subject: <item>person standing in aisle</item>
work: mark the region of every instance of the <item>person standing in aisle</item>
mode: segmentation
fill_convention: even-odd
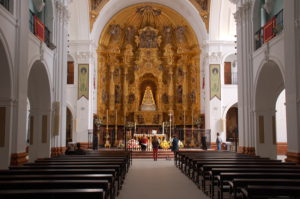
[[[221,148],[222,140],[219,133],[217,131],[217,136],[216,140],[217,148],[218,151],[221,151]]]
[[[153,156],[154,161],[157,161],[158,155],[159,142],[157,136],[154,136],[152,142]]]

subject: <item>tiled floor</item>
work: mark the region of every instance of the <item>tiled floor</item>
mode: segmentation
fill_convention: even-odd
[[[126,177],[125,182],[121,191],[117,199],[202,199],[208,199],[208,197],[202,193],[202,191],[188,178],[174,165],[174,161],[166,160],[161,160],[155,161],[148,159],[134,159],[133,164],[130,169]]]

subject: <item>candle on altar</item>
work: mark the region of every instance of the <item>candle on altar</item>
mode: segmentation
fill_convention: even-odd
[[[135,123],[135,134],[136,132],[136,121]]]
[[[117,126],[117,109],[115,112],[115,126]]]
[[[115,124],[115,140],[117,140],[117,133],[118,135],[117,126],[117,111],[116,109],[115,116],[116,117]]]
[[[185,130],[186,122],[185,111],[184,109],[184,132]]]
[[[193,108],[192,111],[192,132],[193,130],[193,123],[194,125],[193,116]]]
[[[106,125],[108,129],[108,110],[107,108],[106,115]]]
[[[163,121],[162,130],[162,134],[164,134],[164,123]]]

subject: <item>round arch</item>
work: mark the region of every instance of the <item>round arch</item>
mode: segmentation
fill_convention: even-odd
[[[202,19],[199,14],[198,10],[194,7],[192,3],[188,1],[174,0],[170,1],[158,0],[154,0],[141,2],[140,0],[127,0],[125,1],[111,0],[104,6],[96,20],[93,26],[93,29],[91,33],[91,37],[95,44],[98,44],[101,35],[106,25],[114,15],[115,15],[123,9],[132,6],[136,4],[147,3],[155,3],[163,5],[168,7],[174,10],[184,17],[188,22],[191,26],[196,35],[198,42],[200,46],[204,46],[204,43],[208,37],[208,33],[206,29],[205,25]],[[187,9],[181,9],[185,7]]]
[[[257,74],[255,86],[255,97],[254,99],[256,128],[256,148],[257,154],[265,157],[276,158],[277,153],[276,142],[276,115],[275,117],[276,109],[276,103],[279,95],[285,87],[284,81],[284,77],[282,72],[280,66],[273,61],[269,61],[264,63],[259,69]]]
[[[29,161],[33,161],[38,158],[44,158],[50,156],[50,143],[51,121],[51,89],[47,67],[40,61],[35,61],[31,67],[28,77],[28,97],[30,104],[29,130],[30,132],[29,155]]]
[[[44,68],[46,73],[47,73],[47,80],[50,87],[50,91],[52,90],[52,86],[51,82],[53,82],[52,79],[53,79],[49,70],[49,66],[45,60],[40,60],[40,57],[37,55],[35,56],[29,61],[27,73],[27,76],[29,79],[30,73],[31,72],[34,65],[38,63],[42,64]],[[51,98],[52,100],[52,96],[51,94]]]
[[[0,71],[1,69],[0,78],[1,76],[0,80],[1,84],[0,85],[1,92],[0,94],[0,98],[6,98],[7,100],[11,99],[13,95],[13,90],[12,92],[13,86],[13,64],[10,53],[8,45],[4,36],[3,35],[1,28],[0,30],[0,54],[1,66]],[[1,88],[1,85],[8,87],[4,90],[6,90],[6,92],[3,91],[3,88]],[[5,97],[3,96],[1,95],[5,95]]]
[[[2,34],[2,32],[0,29],[0,64],[1,62],[0,69],[0,126],[4,128],[0,128],[0,155],[1,157],[0,168],[7,169],[10,163],[11,157],[10,159],[10,154],[12,146],[12,129],[13,123],[12,125],[13,118],[12,120],[13,112],[13,81],[12,66],[11,57],[9,51],[8,46],[5,39]]]

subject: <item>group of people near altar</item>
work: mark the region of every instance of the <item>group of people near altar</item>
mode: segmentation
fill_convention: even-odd
[[[170,143],[164,139],[161,142],[160,139],[156,136],[154,136],[152,140],[152,144],[153,156],[154,161],[157,161],[158,155],[158,149],[160,148],[164,149],[168,149],[170,147]],[[180,140],[174,135],[171,142],[171,150],[174,152],[178,150],[179,148],[179,146]],[[148,139],[146,135],[142,135],[144,136],[140,138],[139,141],[142,151],[146,151],[147,147],[149,143],[148,144]]]
[[[152,141],[152,148],[157,148],[155,147],[162,149],[169,149],[171,147],[172,150],[177,150],[177,147],[178,149],[180,145],[182,145],[181,141],[174,135],[170,142],[168,142],[164,137],[163,140],[160,140],[157,136],[153,136]],[[138,142],[140,146],[142,151],[145,151],[149,145],[149,141],[147,136],[145,135],[143,135],[138,141]]]

